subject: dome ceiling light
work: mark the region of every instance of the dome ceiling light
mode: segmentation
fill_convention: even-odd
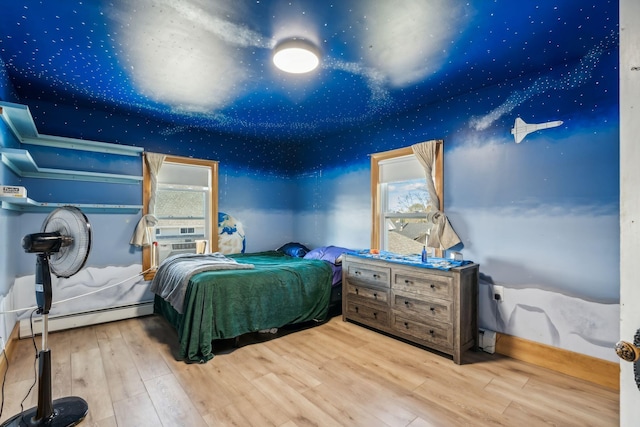
[[[292,38],[283,41],[276,45],[273,56],[273,62],[278,69],[289,73],[300,74],[309,72],[315,69],[319,64],[319,50],[311,43],[304,39]]]

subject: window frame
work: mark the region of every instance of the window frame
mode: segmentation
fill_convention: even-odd
[[[381,194],[380,175],[380,163],[383,161],[404,156],[413,155],[412,146],[401,148],[383,152],[371,154],[371,184],[372,216],[371,249],[381,249],[381,222],[383,215],[383,195]],[[440,204],[440,210],[444,212],[444,161],[443,140],[436,140],[436,156],[434,160],[434,182],[436,191]]]
[[[174,163],[185,165],[200,166],[210,168],[211,178],[210,196],[208,212],[210,212],[211,220],[210,226],[211,234],[208,240],[208,246],[213,253],[219,251],[218,240],[212,237],[217,236],[218,224],[218,161],[209,160],[170,155],[166,155],[164,161]],[[148,213],[148,205],[151,194],[151,182],[149,170],[145,159],[143,159],[143,216]],[[148,271],[151,267],[151,246],[144,246],[142,249],[142,255],[143,271],[147,271],[144,275],[144,280],[152,280],[155,275],[155,270]]]

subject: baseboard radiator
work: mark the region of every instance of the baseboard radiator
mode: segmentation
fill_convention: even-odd
[[[84,312],[73,313],[55,316],[49,316],[48,325],[48,331],[50,332],[109,322],[153,314],[153,301],[149,301],[129,305],[113,307],[102,309]],[[19,333],[19,338],[27,338],[32,336],[32,331],[29,318],[20,320]],[[38,335],[42,333],[42,317],[34,317],[33,322],[33,334]]]

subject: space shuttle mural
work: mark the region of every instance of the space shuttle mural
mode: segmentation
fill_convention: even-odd
[[[552,121],[544,123],[536,124],[528,124],[519,117],[515,119],[514,127],[511,129],[511,133],[514,137],[516,143],[520,143],[529,133],[539,130],[551,128],[559,126],[563,124],[563,121]]]

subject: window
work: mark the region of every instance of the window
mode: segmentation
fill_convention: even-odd
[[[155,215],[158,221],[154,228],[155,232],[154,239],[157,243],[157,257],[160,262],[169,255],[184,252],[195,252],[196,240],[206,240],[209,250],[213,252],[218,251],[217,228],[218,209],[217,204],[217,194],[218,162],[174,156],[166,156],[158,174],[155,207]],[[143,191],[144,213],[146,215],[151,194],[151,179],[147,165],[143,161]],[[143,247],[143,270],[147,270],[151,265],[151,251],[149,247]],[[146,280],[152,279],[154,272],[144,276]]]
[[[371,160],[372,222],[373,226],[371,247],[401,254],[415,254],[420,252],[425,244],[427,232],[426,209],[429,202],[429,197],[424,169],[417,159],[410,147],[373,154]],[[439,140],[432,176],[440,203],[440,210],[443,210],[443,163],[442,144]]]
[[[158,185],[156,199],[155,212],[158,222],[155,228],[155,238],[157,242],[181,240],[209,239],[211,229],[210,225],[206,220],[209,216],[209,208],[211,172],[209,167],[189,164],[177,163],[165,160],[158,174]]]

